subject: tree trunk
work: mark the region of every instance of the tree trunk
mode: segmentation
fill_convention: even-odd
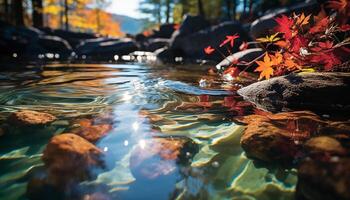
[[[237,4],[237,0],[233,0],[233,10],[232,14],[233,16],[233,20],[236,20],[236,12]]]
[[[4,15],[3,19],[6,21],[10,20],[9,19],[9,5],[8,0],[4,0]]]
[[[205,14],[202,0],[197,0],[197,4],[198,10],[200,16],[205,17]]]
[[[158,23],[160,26],[161,22],[161,3],[160,1],[157,5],[157,17]]]
[[[171,11],[170,4],[170,0],[166,0],[166,23],[169,23],[170,21],[170,9]]]
[[[43,4],[42,0],[32,0],[33,13],[32,14],[33,22],[33,26],[39,28],[43,27]]]
[[[226,3],[226,10],[227,18],[230,19],[232,18],[231,14],[231,10],[232,4],[231,0],[227,0],[225,1]]]
[[[23,6],[23,1],[21,0],[16,0],[12,2],[12,12],[14,16],[14,25],[21,26],[25,25],[24,24]]]
[[[244,0],[243,3],[243,14],[245,14],[247,9],[247,0]]]
[[[250,0],[249,3],[249,13],[251,17],[253,14],[253,5],[254,1],[253,3],[254,0]]]
[[[64,9],[65,23],[65,30],[68,31],[69,31],[69,22],[68,15],[69,9],[68,4],[68,0],[64,0]]]

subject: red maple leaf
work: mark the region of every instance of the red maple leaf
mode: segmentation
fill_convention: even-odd
[[[340,26],[340,30],[344,32],[350,31],[350,25],[349,24],[345,24],[345,25]]]
[[[228,43],[230,43],[230,46],[233,47],[234,45],[235,38],[236,39],[240,37],[236,34],[234,35],[230,35],[225,37],[227,38],[220,44],[220,48],[221,47],[227,44]]]
[[[248,47],[248,43],[244,41],[240,46],[239,49],[241,51],[246,50]]]
[[[324,32],[327,28],[330,21],[328,18],[329,17],[326,17],[316,23],[310,30],[309,33],[313,34],[315,33]]]
[[[278,25],[276,28],[277,31],[283,33],[285,37],[287,40],[292,38],[293,34],[292,33],[291,27],[292,27],[294,23],[293,20],[285,15],[283,15],[280,17],[275,19]]]
[[[231,67],[227,68],[224,72],[224,74],[228,74],[232,77],[236,77],[240,74],[240,70],[236,67]]]
[[[291,50],[295,53],[299,54],[300,50],[300,48],[305,47],[307,46],[308,42],[309,41],[305,38],[301,36],[296,36],[296,37],[292,39],[292,48]]]
[[[348,0],[333,0],[328,2],[328,7],[335,10],[339,12],[344,12],[345,14],[346,10],[346,9],[348,5]]]
[[[329,71],[336,65],[337,65],[341,64],[341,60],[332,52],[329,52],[325,53],[323,52],[316,55],[313,55],[310,60],[312,62],[319,65],[324,65],[324,69],[327,71]]]
[[[209,54],[211,54],[216,50],[210,46],[206,47],[204,50],[205,54],[211,55]]]

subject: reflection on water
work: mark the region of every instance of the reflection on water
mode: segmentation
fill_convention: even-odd
[[[206,75],[206,70],[199,67],[189,67],[189,69],[159,68],[140,65],[77,65],[68,67],[59,65],[46,67],[44,71],[16,72],[0,72],[0,118],[6,133],[0,137],[0,199],[26,199],[25,195],[28,181],[45,172],[41,158],[42,152],[51,137],[63,133],[72,132],[78,134],[87,130],[104,131],[104,137],[96,139],[96,144],[104,153],[105,169],[94,172],[96,176],[90,180],[77,183],[79,198],[84,199],[244,199],[292,199],[296,181],[295,171],[266,166],[252,161],[246,158],[239,144],[239,138],[245,128],[232,122],[233,116],[246,115],[256,111],[253,106],[239,98],[235,92],[239,85],[229,84],[222,80]],[[49,112],[59,119],[49,126],[38,128],[20,128],[6,125],[6,118],[10,112],[25,109]],[[67,195],[61,194],[60,198],[65,199]],[[50,193],[48,197],[42,198],[51,200]]]

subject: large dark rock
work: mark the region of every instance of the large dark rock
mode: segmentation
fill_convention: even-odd
[[[159,28],[159,30],[155,30],[153,34],[149,37],[154,38],[162,38],[169,39],[173,36],[172,35],[175,31],[175,24],[162,24]]]
[[[17,27],[7,24],[3,22],[0,22],[0,59],[5,59],[8,61],[14,60],[35,61],[39,59],[54,60],[66,60],[70,58],[72,51],[71,46],[63,39],[59,37],[55,36],[49,36],[37,29],[33,28],[21,27]]]
[[[248,63],[253,61],[260,56],[266,52],[263,49],[259,48],[253,48],[251,49],[247,49],[233,54],[224,59],[218,64],[216,66],[217,69],[224,69],[228,67],[232,64],[232,62],[236,61],[244,63]],[[256,67],[254,63],[253,65],[246,70],[250,71],[254,71],[255,67]],[[242,65],[238,65],[240,68],[242,70],[246,68],[246,66]]]
[[[254,103],[259,107],[267,110],[276,111],[295,109],[297,110],[302,109],[317,111],[326,111],[339,110],[343,112],[350,110],[350,73],[344,73],[328,72],[326,73],[306,73],[292,74],[258,82],[238,90],[238,94],[244,97],[245,99]]]
[[[210,23],[201,16],[197,16],[185,15],[182,24],[181,24],[179,29],[173,33],[172,38],[189,35],[191,34],[207,28],[210,26]]]
[[[83,54],[87,53],[93,49],[99,47],[101,43],[113,41],[115,41],[116,42],[120,40],[116,38],[103,38],[105,37],[100,38],[88,39],[83,41],[78,45],[76,47],[75,51],[79,54]]]
[[[146,51],[153,52],[157,50],[168,46],[169,44],[169,39],[159,38],[150,38],[152,39],[148,39],[147,42],[144,43],[145,48],[144,50]]]
[[[134,41],[130,39],[125,38],[125,39],[98,42],[92,45],[88,44],[86,46],[82,45],[76,51],[78,59],[100,61],[109,61],[114,60],[116,55],[119,57],[123,55],[127,55],[133,52],[138,50],[138,47]]]
[[[307,14],[316,13],[319,9],[319,5],[317,1],[311,0],[312,1],[303,2],[287,8],[280,8],[275,10],[271,10],[267,12],[260,18],[256,20],[251,24],[251,28],[250,31],[252,36],[256,39],[256,38],[265,37],[265,36],[275,32],[276,31],[272,31],[277,24],[275,20],[276,17],[278,17],[283,14],[288,16],[292,14],[294,12],[298,14],[303,13]]]
[[[242,41],[250,41],[251,39],[247,33],[244,30],[241,24],[237,22],[225,22],[215,26],[211,27],[191,34],[174,34],[169,49],[174,52],[174,56],[184,57],[185,59],[189,59],[193,60],[198,59],[205,59],[219,61],[223,58],[221,54],[217,51],[210,55],[206,55],[204,52],[204,48],[210,45],[214,47],[219,47],[220,43],[229,35],[239,34],[237,35],[241,36],[235,41],[235,45],[231,50],[230,48],[231,53],[237,52]],[[228,50],[224,47],[220,49],[224,52]],[[181,27],[179,32],[181,33]],[[186,33],[190,31],[186,31]]]
[[[330,158],[326,158],[322,160],[316,159],[308,159],[303,162],[300,166],[298,170],[297,199],[310,200],[350,200],[350,159],[342,157],[332,157]]]
[[[83,40],[92,39],[96,38],[96,36],[92,34],[88,33],[74,32],[62,30],[56,30],[48,28],[41,28],[43,29],[39,29],[48,35],[55,36],[57,36],[64,39],[65,40],[74,48],[82,42]]]

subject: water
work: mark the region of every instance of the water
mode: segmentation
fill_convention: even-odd
[[[85,119],[98,121],[103,116],[107,115],[112,128],[107,135],[95,144],[104,151],[105,169],[93,171],[96,176],[88,180],[77,183],[77,192],[80,199],[88,199],[89,194],[109,199],[233,199],[240,200],[265,199],[284,200],[293,199],[296,181],[295,169],[287,169],[255,162],[246,157],[238,143],[244,127],[233,122],[234,116],[247,115],[257,110],[248,103],[243,101],[235,92],[240,87],[214,76],[208,76],[205,67],[189,66],[182,68],[155,67],[137,64],[133,65],[78,65],[70,66],[58,65],[46,66],[44,71],[8,72],[0,72],[0,119],[5,127],[7,123],[5,118],[12,112],[23,109],[42,111],[53,114],[59,119],[51,125],[40,128],[26,128],[12,127],[0,139],[0,200],[28,199],[25,195],[29,181],[45,171],[41,158],[43,150],[52,136],[73,131],[72,125],[77,121]],[[63,193],[58,199],[73,199],[67,194]],[[42,199],[53,199],[50,193]]]

